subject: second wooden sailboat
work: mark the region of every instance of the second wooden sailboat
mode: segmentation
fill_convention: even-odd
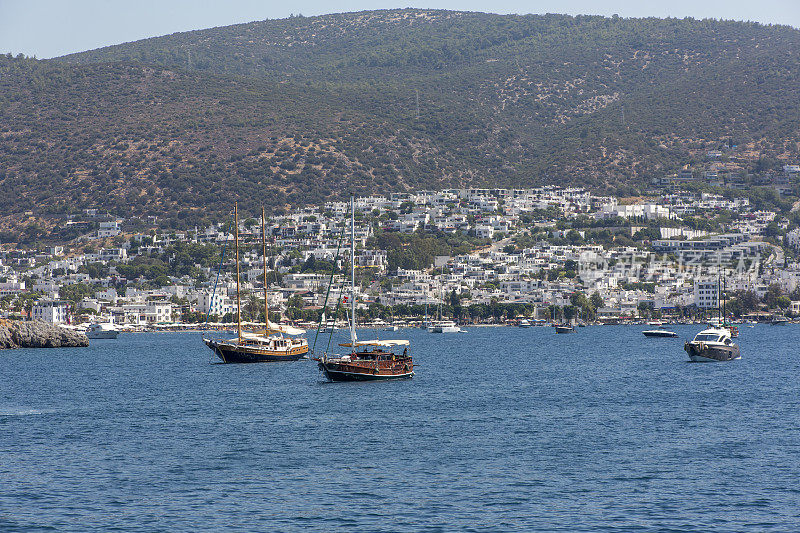
[[[366,381],[411,378],[414,374],[413,358],[408,352],[409,340],[358,340],[356,330],[355,264],[355,242],[354,199],[351,195],[351,283],[350,306],[350,342],[340,344],[341,347],[350,348],[349,354],[329,356],[326,351],[321,358],[316,358],[319,368],[330,381]]]

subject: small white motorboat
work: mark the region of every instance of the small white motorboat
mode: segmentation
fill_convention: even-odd
[[[463,331],[455,322],[451,321],[442,321],[431,324],[428,328],[429,333],[458,333]]]
[[[643,331],[643,335],[650,337],[666,337],[671,338],[678,337],[677,333],[670,331],[663,327],[660,327],[655,329]]]
[[[90,339],[115,339],[118,337],[119,331],[113,323],[95,323],[87,327],[85,334]]]

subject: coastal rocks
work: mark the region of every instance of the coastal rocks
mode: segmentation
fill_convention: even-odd
[[[16,321],[0,319],[0,349],[25,348],[86,347],[89,343],[87,337],[83,334],[41,321]]]

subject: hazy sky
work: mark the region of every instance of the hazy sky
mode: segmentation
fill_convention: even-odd
[[[552,13],[618,15],[625,17],[665,16],[746,20],[789,25],[800,28],[800,0],[488,0],[295,0],[290,2],[242,0],[0,0],[0,51],[46,58],[164,34],[271,18],[283,18],[295,12],[308,16],[327,13],[403,7],[417,7],[507,13]]]

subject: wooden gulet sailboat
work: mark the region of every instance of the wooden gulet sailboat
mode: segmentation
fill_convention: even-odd
[[[267,275],[266,234],[264,210],[262,206],[262,229],[264,300],[265,323],[264,330],[251,332],[242,331],[241,312],[238,218],[238,203],[234,209],[237,303],[237,337],[233,339],[225,339],[203,338],[204,343],[225,363],[242,363],[292,361],[303,358],[309,351],[308,340],[302,337],[306,330],[272,323],[269,318]]]
[[[354,197],[351,196],[351,279],[350,310],[350,342],[338,345],[350,349],[350,354],[330,356],[325,352],[322,357],[316,359],[319,368],[330,381],[366,381],[400,379],[414,377],[413,358],[408,352],[409,340],[374,340],[358,341],[356,330],[355,266],[355,242]],[[399,350],[402,346],[402,353],[396,353],[392,350]]]

